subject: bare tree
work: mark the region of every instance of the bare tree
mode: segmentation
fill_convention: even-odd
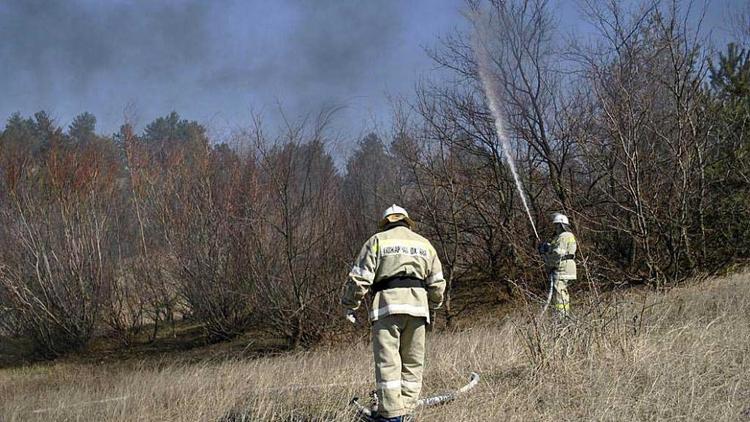
[[[354,152],[347,162],[346,171],[342,184],[342,199],[345,206],[343,211],[347,213],[349,223],[343,228],[347,233],[349,255],[354,256],[361,245],[372,233],[375,228],[383,210],[393,203],[397,203],[400,199],[400,191],[401,185],[398,178],[399,169],[388,151],[386,146],[378,135],[374,133],[370,133],[361,140]]]
[[[593,89],[592,125],[595,135],[587,134],[581,143],[587,156],[587,165],[594,175],[594,186],[608,205],[608,219],[599,221],[620,233],[628,233],[630,243],[616,252],[627,261],[629,277],[657,279],[657,285],[667,279],[674,280],[689,274],[696,264],[696,253],[690,233],[696,222],[701,226],[700,236],[705,236],[703,217],[705,191],[705,150],[707,142],[707,127],[702,122],[703,97],[701,87],[706,72],[699,51],[698,32],[685,26],[685,16],[676,0],[664,7],[650,1],[628,11],[615,2],[604,4],[588,2],[588,16],[607,42],[579,55],[584,64],[585,80]],[[646,274],[640,272],[640,265],[645,265]]]

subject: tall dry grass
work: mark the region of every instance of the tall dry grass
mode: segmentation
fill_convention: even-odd
[[[750,420],[750,275],[745,274],[701,283],[662,294],[633,292],[612,296],[603,303],[578,305],[576,321],[558,322],[549,319],[537,324],[520,312],[504,321],[486,321],[472,329],[431,335],[424,390],[426,394],[448,390],[464,383],[471,370],[482,374],[481,385],[459,401],[419,412],[422,421],[570,420]],[[92,365],[60,363],[0,371],[0,421],[38,420],[179,421],[231,420],[320,421],[354,419],[347,404],[353,395],[366,396],[373,383],[372,362],[367,344],[245,361],[206,361],[199,363],[169,361]]]

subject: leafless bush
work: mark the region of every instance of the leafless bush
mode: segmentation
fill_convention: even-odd
[[[246,192],[252,189],[252,173],[245,175],[239,161],[231,154],[224,156],[205,145],[192,150],[175,149],[170,152],[169,164],[165,167],[162,182],[162,197],[153,199],[157,203],[155,219],[162,222],[170,260],[174,260],[173,270],[178,284],[178,291],[188,307],[191,316],[203,324],[212,339],[228,339],[240,333],[247,327],[253,310],[251,296],[257,275],[250,266],[249,254],[253,253],[246,241],[251,222],[247,219]]]
[[[275,333],[283,335],[294,348],[316,341],[333,324],[340,322],[330,316],[338,310],[338,293],[341,285],[342,259],[346,250],[343,237],[342,216],[339,199],[341,183],[332,159],[325,150],[325,131],[330,114],[324,114],[312,125],[304,123],[288,127],[286,137],[274,143],[269,143],[258,124],[252,136],[258,152],[263,190],[260,201],[253,210],[256,216],[254,227],[257,262],[263,261],[257,287],[260,320]]]
[[[151,341],[155,339],[162,321],[170,322],[174,331],[174,320],[178,305],[177,288],[170,270],[174,267],[171,263],[166,240],[165,213],[158,212],[164,209],[167,180],[165,167],[158,159],[159,150],[150,147],[141,139],[135,135],[131,126],[126,123],[120,130],[119,137],[126,175],[123,185],[122,194],[126,201],[119,210],[122,216],[118,232],[119,250],[125,250],[119,257],[120,269],[116,285],[112,290],[111,305],[105,321],[113,331],[126,344],[148,323],[152,324]]]
[[[80,151],[70,151],[54,144],[39,162],[29,161],[6,173],[6,181],[8,202],[2,207],[3,238],[8,240],[2,251],[3,272],[0,281],[0,295],[8,316],[45,356],[53,356],[85,345],[94,332],[100,312],[113,281],[115,267],[111,247],[110,201],[114,196],[116,170],[112,162],[106,159],[102,151],[93,146]]]

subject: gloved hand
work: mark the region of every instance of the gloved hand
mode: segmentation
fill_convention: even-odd
[[[345,318],[350,322],[353,324],[357,324],[356,323],[355,311],[351,309],[347,309],[345,312]]]
[[[538,252],[543,255],[544,254],[548,253],[550,250],[551,246],[549,242],[543,242],[538,245]]]

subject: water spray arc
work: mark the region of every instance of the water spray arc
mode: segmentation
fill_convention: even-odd
[[[495,82],[489,70],[488,52],[486,46],[483,27],[483,23],[480,21],[479,16],[475,16],[474,21],[477,28],[474,38],[473,48],[477,60],[479,73],[486,99],[493,117],[496,133],[501,145],[502,150],[512,174],[516,186],[523,205],[536,238],[540,240],[534,221],[531,214],[526,195],[524,191],[517,171],[508,139],[504,131],[502,116],[497,101],[497,88]]]
[[[514,179],[515,184],[532,228],[537,240],[540,240],[534,221],[529,208],[527,199],[518,175],[509,142],[504,130],[502,117],[497,100],[497,89],[495,81],[490,72],[488,53],[486,43],[484,24],[481,20],[479,15],[475,15],[473,19],[476,29],[474,37],[473,48],[477,61],[479,74],[482,84],[485,96],[494,120],[495,130],[505,157]],[[550,278],[548,284],[549,287],[544,307],[541,312],[540,317],[545,313],[551,302],[554,286],[553,280]]]

